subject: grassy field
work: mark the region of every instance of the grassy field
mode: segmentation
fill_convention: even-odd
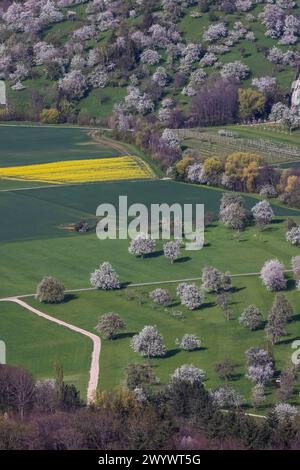
[[[233,278],[234,287],[231,297],[232,320],[226,321],[216,304],[214,295],[207,295],[204,305],[197,311],[192,312],[178,305],[174,284],[169,285],[173,298],[173,305],[167,309],[154,307],[148,298],[150,287],[128,289],[115,292],[89,292],[76,294],[67,304],[42,306],[45,312],[93,332],[99,316],[110,311],[118,312],[127,324],[127,331],[112,342],[104,340],[101,355],[101,374],[100,387],[109,388],[120,384],[124,377],[123,369],[128,362],[142,360],[129,346],[130,338],[146,324],[156,325],[164,337],[168,351],[167,358],[151,360],[155,372],[162,383],[166,383],[170,374],[175,368],[184,363],[192,363],[204,369],[207,373],[207,387],[214,387],[221,384],[214,371],[215,364],[226,357],[233,359],[238,365],[236,378],[232,383],[248,400],[251,387],[251,382],[244,378],[245,370],[244,351],[251,346],[266,346],[264,331],[250,332],[239,325],[238,318],[243,309],[254,302],[261,310],[266,319],[275,294],[269,292],[263,287],[259,277]],[[277,219],[270,229],[262,234],[252,227],[243,232],[240,241],[232,240],[231,232],[217,225],[208,229],[206,235],[209,245],[199,252],[184,252],[181,257],[172,267],[161,254],[159,245],[155,255],[144,260],[136,259],[127,253],[126,244],[121,247],[120,242],[114,245],[114,254],[107,242],[105,250],[106,255],[104,259],[112,262],[121,276],[122,281],[134,281],[174,279],[199,276],[203,267],[208,263],[223,269],[228,269],[233,273],[258,271],[265,260],[276,256],[288,267],[291,256],[300,252],[296,248],[288,245],[284,240],[284,221]],[[290,279],[287,295],[294,308],[293,322],[287,328],[288,334],[274,349],[277,371],[286,366],[292,353],[291,344],[295,339],[300,339],[299,330],[299,295]],[[175,343],[176,338],[182,337],[184,333],[195,333],[203,340],[201,350],[190,353],[179,351]],[[269,404],[275,399],[275,386],[267,389]],[[184,313],[184,319],[176,319],[170,314],[178,309]],[[140,297],[132,300],[128,297],[130,290]],[[29,300],[32,305],[37,306],[37,302]],[[293,400],[299,404],[296,394]]]
[[[92,158],[111,157],[121,154],[114,149],[95,143],[88,134],[88,131],[77,129],[68,128],[32,127],[4,127],[0,126],[0,139],[1,143],[0,154],[0,167],[40,163],[47,163],[65,160],[72,160],[86,158]]]
[[[20,365],[26,368],[37,377],[40,379],[53,378],[53,366],[55,361],[59,361],[63,366],[66,381],[77,385],[82,393],[82,398],[86,398],[86,390],[88,379],[88,374],[92,349],[92,343],[82,336],[76,333],[44,320],[14,304],[1,302],[0,307],[0,339],[6,342],[7,363],[15,365]]]
[[[94,224],[97,205],[106,201],[117,206],[119,195],[128,195],[128,205],[140,201],[148,206],[152,203],[204,203],[206,211],[218,212],[222,190],[156,179],[152,181],[127,181],[57,186],[51,188],[21,189],[37,183],[1,180],[0,187],[0,211],[2,221],[0,235],[0,297],[33,293],[42,276],[51,275],[63,281],[67,289],[89,287],[89,275],[102,261],[109,261],[116,268],[122,283],[146,282],[199,277],[204,266],[210,264],[234,274],[259,271],[265,260],[277,257],[289,268],[291,257],[300,252],[285,241],[286,217],[293,216],[300,222],[300,211],[274,205],[276,218],[270,228],[262,233],[254,227],[247,228],[238,240],[234,239],[231,231],[216,223],[206,231],[206,245],[202,251],[183,252],[181,258],[172,266],[162,254],[162,242],[158,243],[155,253],[144,260],[137,259],[128,253],[128,241],[113,240],[99,241],[94,232],[83,234],[70,233],[61,228],[62,224],[74,223],[83,218]],[[165,339],[168,350],[167,358],[153,361],[154,370],[164,384],[170,374],[179,364],[191,362],[207,371],[207,387],[215,387],[219,382],[214,371],[215,363],[227,356],[232,357],[238,364],[237,375],[233,385],[248,398],[251,384],[244,376],[244,352],[249,346],[266,344],[263,331],[251,333],[238,325],[238,317],[244,307],[254,302],[261,308],[266,319],[274,295],[267,292],[257,277],[234,278],[234,288],[231,298],[233,320],[225,321],[212,295],[208,295],[204,305],[199,311],[189,312],[183,309],[184,319],[180,320],[171,316],[170,310],[179,308],[174,294],[176,285],[171,285],[174,301],[172,308],[168,310],[153,307],[148,298],[149,288],[141,288],[143,301],[128,300],[128,289],[110,293],[98,292],[86,292],[70,296],[67,302],[57,306],[39,305],[42,310],[93,332],[99,315],[111,311],[117,311],[127,323],[127,332],[113,342],[103,341],[100,387],[107,388],[120,384],[123,379],[123,368],[130,361],[141,360],[129,347],[130,337],[146,324],[156,324]],[[91,348],[89,340],[37,317],[15,305],[1,303],[0,335],[7,345],[9,363],[24,365],[39,378],[51,377],[54,360],[59,359],[64,367],[67,381],[74,382],[85,396]],[[82,152],[92,158],[116,154],[116,148],[106,146],[105,141],[92,141],[85,131],[75,129],[17,128],[1,128],[4,145],[0,152],[1,167],[82,158]],[[291,352],[291,341],[299,336],[299,296],[290,280],[287,294],[295,310],[294,322],[288,326],[288,336],[274,349],[277,370],[284,366]],[[176,350],[175,340],[185,333],[197,333],[204,343],[200,351],[189,353]],[[257,196],[244,196],[249,209],[257,202]],[[268,403],[274,401],[274,388],[268,389]]]

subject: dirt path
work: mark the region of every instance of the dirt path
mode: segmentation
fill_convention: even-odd
[[[126,145],[122,143],[106,137],[101,137],[99,134],[99,130],[90,130],[89,135],[93,140],[99,144],[104,146],[108,146],[116,150],[125,156],[126,155],[130,155],[130,154]]]
[[[132,288],[145,287],[155,285],[160,285],[177,283],[186,282],[192,282],[201,281],[203,277],[196,277],[194,278],[188,278],[176,279],[157,281],[152,281],[140,283],[135,283],[129,284],[124,286],[125,289]],[[71,289],[65,290],[66,294],[70,293],[83,292],[94,291],[99,290],[95,287],[85,287],[83,288]],[[230,277],[232,278],[254,276],[260,276],[261,272],[250,272],[246,273],[231,274]],[[32,293],[30,294],[24,294],[16,295],[12,298],[18,299],[27,298],[32,298],[36,294]],[[291,269],[289,270],[284,270],[284,273],[291,273],[294,271]],[[0,300],[7,300],[6,298]]]
[[[13,302],[19,305],[29,311],[47,320],[67,328],[71,330],[81,334],[91,339],[93,343],[93,347],[90,370],[89,373],[89,380],[87,392],[87,402],[89,403],[93,402],[94,398],[94,393],[97,388],[99,377],[100,369],[99,362],[100,364],[101,342],[100,337],[90,332],[76,326],[63,321],[49,315],[41,311],[36,309],[20,299],[15,297],[10,297],[8,298],[0,299],[0,301],[6,301]]]

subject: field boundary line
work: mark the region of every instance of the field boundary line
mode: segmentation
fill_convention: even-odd
[[[91,339],[93,343],[93,348],[90,368],[89,373],[89,379],[87,391],[87,402],[91,404],[94,400],[94,397],[98,384],[100,372],[100,361],[101,345],[101,341],[100,337],[88,331],[47,314],[31,306],[19,298],[15,297],[9,297],[0,299],[0,301],[4,301],[16,303],[25,309],[47,320],[69,329],[80,334],[85,336]]]
[[[196,277],[194,278],[188,278],[168,280],[158,281],[152,281],[140,283],[134,283],[128,284],[124,283],[121,289],[135,288],[140,287],[144,287],[154,285],[159,285],[177,283],[198,281],[202,280],[202,277]],[[97,287],[88,287],[84,288],[69,289],[65,290],[65,294],[80,292],[96,291],[99,290]],[[36,293],[31,293],[29,294],[25,294],[15,295],[11,297],[1,298],[0,297],[0,301],[6,300],[11,298],[16,299],[30,298],[35,297]],[[257,276],[261,274],[260,272],[252,272],[247,273],[230,274],[230,278],[253,276]],[[291,269],[289,270],[284,270],[284,273],[290,273],[294,271]]]

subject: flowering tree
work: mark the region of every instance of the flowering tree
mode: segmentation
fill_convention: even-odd
[[[217,406],[219,408],[238,408],[242,405],[243,401],[243,399],[241,395],[235,390],[231,387],[227,386],[223,387],[221,387],[211,392],[211,395],[213,399],[213,401]]]
[[[187,179],[193,183],[197,183],[204,184],[206,183],[205,171],[202,163],[198,162],[200,163],[195,163],[189,166],[187,172]]]
[[[294,406],[287,403],[281,403],[276,405],[274,409],[274,413],[276,417],[280,423],[286,423],[295,419],[298,414],[298,408]]]
[[[164,345],[162,337],[155,326],[145,326],[139,334],[133,336],[131,342],[131,346],[134,351],[148,358],[155,357],[163,357],[166,353],[166,349]]]
[[[156,245],[155,241],[151,239],[148,235],[141,233],[133,240],[132,240],[128,249],[129,253],[133,254],[142,258],[146,255],[152,253]]]
[[[125,323],[118,314],[114,313],[107,313],[99,318],[98,325],[94,328],[107,339],[111,340],[115,337],[117,332],[126,328],[126,324]]]
[[[298,289],[300,288],[300,256],[298,255],[299,256],[292,257],[291,261],[294,277],[296,281]]]
[[[182,338],[181,340],[177,340],[176,343],[179,347],[181,349],[188,351],[192,351],[197,349],[200,348],[201,344],[201,341],[196,335],[192,334],[185,334]]]
[[[99,289],[105,290],[109,290],[116,289],[120,288],[120,284],[118,276],[113,268],[110,263],[106,262],[100,264],[99,268],[94,271],[91,275],[90,280],[91,285]]]
[[[141,54],[141,62],[145,64],[151,65],[155,65],[159,63],[160,61],[160,56],[158,52],[154,50],[148,49]]]
[[[125,98],[125,104],[128,110],[136,111],[141,114],[146,114],[154,109],[154,104],[153,102],[147,93],[142,93],[137,87],[133,86],[128,86],[128,93]]]
[[[247,377],[251,380],[257,384],[261,385],[265,385],[269,383],[272,379],[274,374],[274,372],[273,368],[271,364],[267,364],[265,365],[249,366],[248,368]]]
[[[173,374],[171,375],[170,380],[172,384],[179,383],[183,383],[193,385],[202,385],[205,378],[205,373],[203,370],[192,365],[187,365],[185,364],[175,370]]]
[[[267,198],[274,198],[278,195],[276,190],[273,185],[269,184],[268,184],[261,186],[260,193],[259,193],[262,197]]]
[[[226,37],[228,33],[228,31],[224,23],[222,21],[221,23],[213,24],[209,26],[207,30],[203,33],[203,39],[207,42],[215,42],[222,38]]]
[[[222,77],[227,79],[229,78],[233,78],[238,81],[243,80],[247,78],[250,72],[250,70],[248,66],[240,61],[235,61],[226,64],[222,67],[221,71],[221,75]]]
[[[284,267],[281,262],[277,259],[272,259],[265,262],[261,270],[260,276],[263,282],[267,289],[271,291],[275,291],[282,290],[286,288],[287,282],[284,275]]]
[[[180,149],[180,142],[173,130],[169,129],[165,129],[162,134],[161,139],[165,144],[169,146],[169,147],[177,150]]]
[[[238,231],[244,228],[246,221],[246,213],[244,207],[240,205],[241,204],[237,202],[233,202],[225,207],[224,208],[220,213],[222,223],[226,226]]]
[[[273,363],[272,359],[265,350],[259,348],[253,347],[246,351],[247,368],[247,377],[251,380],[260,385],[265,385],[270,382],[274,374]]]
[[[165,87],[167,83],[168,79],[168,75],[166,69],[163,67],[158,67],[154,73],[152,77],[152,79],[157,85],[161,87]]]
[[[64,300],[65,294],[65,288],[63,284],[58,280],[52,277],[48,276],[43,278],[41,282],[38,284],[36,293],[35,298],[41,302],[50,303],[60,303]]]
[[[293,129],[300,127],[300,116],[295,110],[291,109],[283,103],[280,102],[273,105],[271,112],[269,116],[269,120],[281,123],[284,126],[288,128],[291,133]]]
[[[172,300],[170,294],[168,290],[160,288],[157,288],[149,293],[149,296],[151,300],[158,305],[167,306],[171,301]]]
[[[86,79],[82,72],[78,70],[72,70],[59,80],[59,88],[69,99],[73,100],[77,100],[83,97],[88,88],[88,84]]]
[[[261,313],[258,308],[254,305],[250,305],[243,311],[239,319],[239,323],[243,326],[250,329],[251,330],[256,330],[260,328],[263,322],[263,318]]]
[[[300,245],[300,228],[298,227],[294,227],[290,229],[292,230],[287,231],[286,236],[286,240],[293,245]]]
[[[231,280],[230,273],[223,273],[211,266],[205,266],[202,272],[202,284],[204,288],[213,291],[218,292],[222,290],[227,291],[231,289],[232,285]]]
[[[254,386],[251,393],[251,401],[254,408],[257,408],[265,402],[266,398],[265,394],[265,390],[264,385],[260,384],[258,384]]]
[[[264,229],[271,221],[274,215],[274,213],[268,201],[264,200],[259,202],[251,209],[254,219],[261,229]]]
[[[182,305],[186,306],[189,310],[194,310],[200,307],[202,304],[204,300],[204,293],[194,284],[180,283],[177,288],[177,294],[180,298],[181,302]]]
[[[258,88],[259,90],[260,91],[265,93],[266,92],[273,89],[275,87],[276,83],[276,78],[274,77],[268,76],[264,76],[259,78],[254,78],[252,81],[252,85]]]
[[[163,245],[163,249],[165,257],[171,260],[172,265],[177,258],[178,260],[179,254],[180,256],[181,241],[179,240],[174,240],[176,241],[171,241],[167,242]]]

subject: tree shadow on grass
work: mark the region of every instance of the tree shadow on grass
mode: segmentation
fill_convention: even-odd
[[[289,291],[294,290],[296,285],[295,280],[293,279],[288,279],[287,282],[287,289],[285,290]]]
[[[298,321],[300,321],[300,314],[296,314],[291,317],[291,322]]]
[[[174,356],[180,352],[180,349],[179,348],[175,348],[175,349],[168,350],[165,355],[164,358],[169,358]]]
[[[205,302],[207,303],[203,303],[201,306],[201,308],[209,308],[214,307],[216,306],[216,302]]]
[[[277,342],[276,345],[288,345],[292,343],[294,342],[292,341],[298,340],[300,339],[299,336],[297,337],[298,336],[291,338],[283,340]],[[289,337],[293,336],[290,334],[285,335]]]
[[[174,262],[179,263],[183,263],[187,262],[191,260],[191,257],[187,256],[179,258]]]
[[[279,219],[273,219],[271,223],[271,225],[275,225],[283,223],[285,220],[286,219],[281,219],[277,218]]]
[[[115,335],[114,339],[122,339],[131,338],[135,335],[139,333],[135,332],[123,332],[125,333],[120,333]]]
[[[66,294],[63,301],[61,302],[63,303],[67,303],[78,298],[78,296],[74,294]]]
[[[234,286],[230,289],[230,293],[236,293],[246,289],[245,285],[244,287],[238,287]]]
[[[147,259],[152,258],[156,258],[162,256],[164,254],[163,250],[159,250],[151,253],[149,253],[143,258]]]

